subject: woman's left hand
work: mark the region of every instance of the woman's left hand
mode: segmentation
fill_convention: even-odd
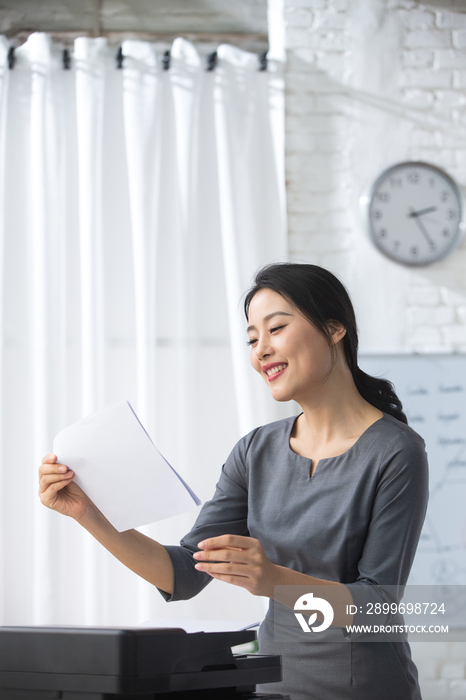
[[[277,568],[267,557],[259,541],[250,537],[231,535],[224,535],[207,539],[197,545],[202,551],[196,553],[192,556],[198,561],[195,568],[208,574],[214,578],[245,588],[252,594],[260,596],[273,597],[273,590],[277,573]]]

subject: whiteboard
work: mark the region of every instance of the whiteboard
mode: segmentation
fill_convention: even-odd
[[[425,439],[428,456],[430,475],[430,495],[427,516],[408,584],[439,585],[466,585],[466,355],[366,355],[360,357],[359,367],[370,375],[386,378],[394,384],[396,392],[401,400],[410,426]]]

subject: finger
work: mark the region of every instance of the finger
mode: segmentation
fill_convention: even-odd
[[[75,475],[72,470],[68,470],[65,474],[46,474],[41,477],[40,482],[47,485],[59,481],[68,479]]]
[[[39,476],[41,477],[48,474],[65,473],[68,471],[68,466],[58,463],[42,463],[39,469]]]
[[[247,568],[243,565],[230,562],[223,562],[225,563],[210,564],[202,563],[196,564],[195,568],[200,571],[202,571],[216,577],[224,576],[242,578],[248,578]]]
[[[242,549],[236,549],[230,548],[228,549],[222,549],[202,550],[193,554],[193,558],[199,561],[224,561],[240,563],[247,563],[249,556],[249,551]]]
[[[42,463],[52,463],[56,462],[57,458],[58,457],[54,454],[52,453],[47,455],[42,459]]]
[[[229,547],[233,548],[242,549],[250,548],[252,545],[252,539],[248,537],[228,534],[212,538],[209,538],[199,543],[198,546],[201,549],[221,549]]]
[[[71,481],[75,473],[70,470],[67,474],[63,474],[47,475],[42,477],[39,482],[39,493],[45,493],[49,487],[53,484],[62,484],[61,488]]]

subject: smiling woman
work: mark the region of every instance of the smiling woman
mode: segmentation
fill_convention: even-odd
[[[282,655],[283,682],[258,690],[287,693],[294,700],[421,700],[416,673],[406,638],[375,643],[346,629],[354,620],[349,610],[399,597],[408,578],[423,523],[427,501],[427,464],[423,440],[409,427],[391,383],[364,374],[357,368],[357,330],[352,304],[344,287],[330,272],[316,266],[283,263],[262,269],[245,299],[252,367],[263,377],[276,401],[294,400],[302,407],[299,415],[256,428],[238,442],[225,463],[213,498],[203,507],[193,528],[178,545],[165,547],[135,531],[117,533],[73,482],[73,475],[49,456],[41,467],[41,499],[45,505],[73,516],[121,561],[158,587],[167,602],[193,597],[214,578],[270,599],[270,608],[259,630],[260,653]],[[325,624],[313,644],[296,623],[292,610],[297,600],[296,587],[320,592],[320,604],[330,605],[334,613],[331,627]],[[386,585],[395,587],[395,594],[387,594]]]

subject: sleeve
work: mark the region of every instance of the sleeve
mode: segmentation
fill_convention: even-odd
[[[401,599],[413,562],[425,517],[428,499],[428,468],[424,442],[419,436],[414,439],[406,435],[396,435],[386,446],[381,462],[380,473],[372,510],[372,514],[362,554],[358,564],[358,579],[353,583],[345,584],[350,591],[358,611],[354,618],[353,625],[369,624],[364,614],[368,603],[395,602]],[[370,624],[397,624],[399,617],[387,615],[377,619],[371,616]]]
[[[167,602],[189,599],[201,591],[212,579],[209,575],[194,568],[196,562],[192,555],[199,550],[197,544],[206,538],[229,534],[249,536],[247,521],[248,509],[248,494],[246,461],[247,453],[255,430],[237,443],[224,465],[212,499],[204,504],[192,529],[180,542],[179,546],[165,546],[172,562],[174,571],[174,583],[172,595],[158,589]]]

